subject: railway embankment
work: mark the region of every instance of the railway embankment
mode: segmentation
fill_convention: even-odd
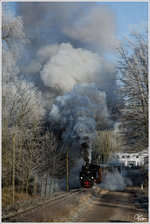
[[[77,222],[83,218],[87,213],[87,211],[92,211],[92,207],[94,202],[98,200],[98,204],[99,202],[105,211],[106,207],[113,205],[111,203],[114,203],[113,198],[116,200],[115,194],[121,194],[120,199],[124,198],[126,194],[130,194],[134,197],[132,203],[130,203],[133,211],[130,215],[133,220],[134,214],[139,214],[146,218],[148,203],[146,196],[147,194],[142,190],[138,187],[128,187],[122,192],[115,192],[102,189],[97,185],[89,189],[73,189],[68,192],[56,192],[51,195],[51,197],[39,198],[20,203],[17,203],[4,209],[3,210],[2,222]],[[119,203],[121,203],[119,209],[124,207],[124,202],[120,201]],[[107,201],[107,197],[112,201],[109,206],[109,201]],[[105,202],[107,206],[103,206]],[[132,198],[129,197],[131,201]],[[109,198],[109,194],[111,195]],[[116,211],[114,214],[116,215]]]
[[[68,192],[56,192],[51,195],[51,197],[39,198],[32,200],[31,200],[24,202],[16,203],[3,209],[2,214],[2,221],[5,222],[59,222],[72,221],[76,219],[78,215],[84,211],[90,204],[92,197],[95,197],[102,190],[98,187],[96,186],[91,189],[73,189]]]

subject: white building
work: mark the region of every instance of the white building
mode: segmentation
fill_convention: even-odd
[[[142,166],[146,163],[148,162],[148,151],[146,150],[144,150],[140,152],[131,152],[133,153],[126,152],[122,152],[116,153],[117,157],[120,162],[124,163],[125,166]]]

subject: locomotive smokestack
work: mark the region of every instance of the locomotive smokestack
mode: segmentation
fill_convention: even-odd
[[[85,142],[84,141],[81,145],[81,153],[85,162],[88,163],[89,163],[89,156],[90,158],[89,151],[89,145]]]

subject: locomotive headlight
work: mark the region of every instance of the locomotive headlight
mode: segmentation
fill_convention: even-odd
[[[94,179],[94,177],[91,177],[91,179]]]
[[[83,177],[80,177],[80,179],[83,179]]]

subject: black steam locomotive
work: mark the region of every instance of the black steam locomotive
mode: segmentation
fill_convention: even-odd
[[[116,171],[122,174],[122,164],[117,163],[103,164],[96,165],[87,163],[86,162],[85,166],[82,166],[82,171],[80,173],[80,182],[82,187],[87,188],[91,187],[96,183],[100,183],[104,181],[108,172],[112,172],[112,173]]]
[[[82,166],[82,171],[80,173],[80,182],[82,187],[88,188],[93,186],[95,182],[96,183],[97,183],[99,178],[98,171],[98,166],[92,164],[86,163],[85,166]]]

